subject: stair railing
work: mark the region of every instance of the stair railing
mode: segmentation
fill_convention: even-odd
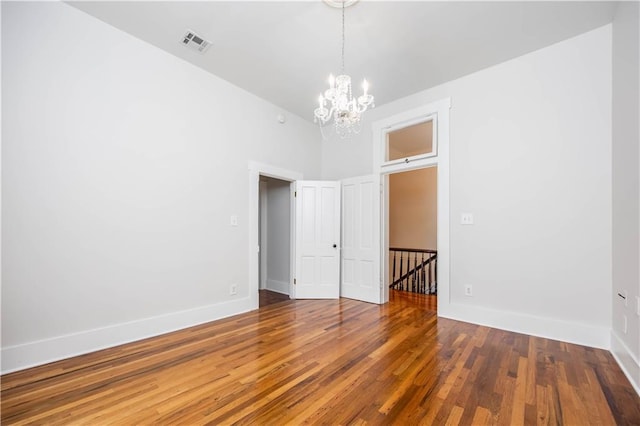
[[[416,293],[427,294],[437,294],[437,250],[389,247],[389,256],[392,264],[391,273],[391,283],[389,287],[394,289]]]

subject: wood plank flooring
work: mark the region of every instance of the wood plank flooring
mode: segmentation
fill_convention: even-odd
[[[173,333],[3,376],[1,388],[1,424],[176,425],[222,424],[401,424],[474,425],[491,424],[640,425],[640,401],[609,352],[435,317],[434,298],[394,293],[391,303],[381,306],[349,300],[285,301],[251,312]]]
[[[269,305],[286,301],[290,300],[289,296],[284,294],[264,289],[259,291],[259,307],[264,307]]]

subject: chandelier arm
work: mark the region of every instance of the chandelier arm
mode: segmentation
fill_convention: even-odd
[[[333,118],[337,110],[337,109],[334,104],[329,110],[327,121],[328,121]]]

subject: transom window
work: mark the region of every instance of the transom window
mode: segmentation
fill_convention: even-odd
[[[386,136],[385,163],[392,164],[436,156],[437,154],[437,139],[435,129],[435,117],[431,116],[418,123],[387,132]]]

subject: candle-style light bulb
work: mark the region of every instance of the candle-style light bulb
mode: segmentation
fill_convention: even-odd
[[[369,88],[369,84],[365,78],[362,85],[364,92],[364,96],[367,96],[367,93]]]
[[[334,74],[330,74],[329,79],[329,84],[331,89],[333,89],[335,86],[335,79],[333,75]]]
[[[324,99],[322,95],[320,95],[318,99],[319,103],[319,107],[322,108],[323,108],[324,104]]]

